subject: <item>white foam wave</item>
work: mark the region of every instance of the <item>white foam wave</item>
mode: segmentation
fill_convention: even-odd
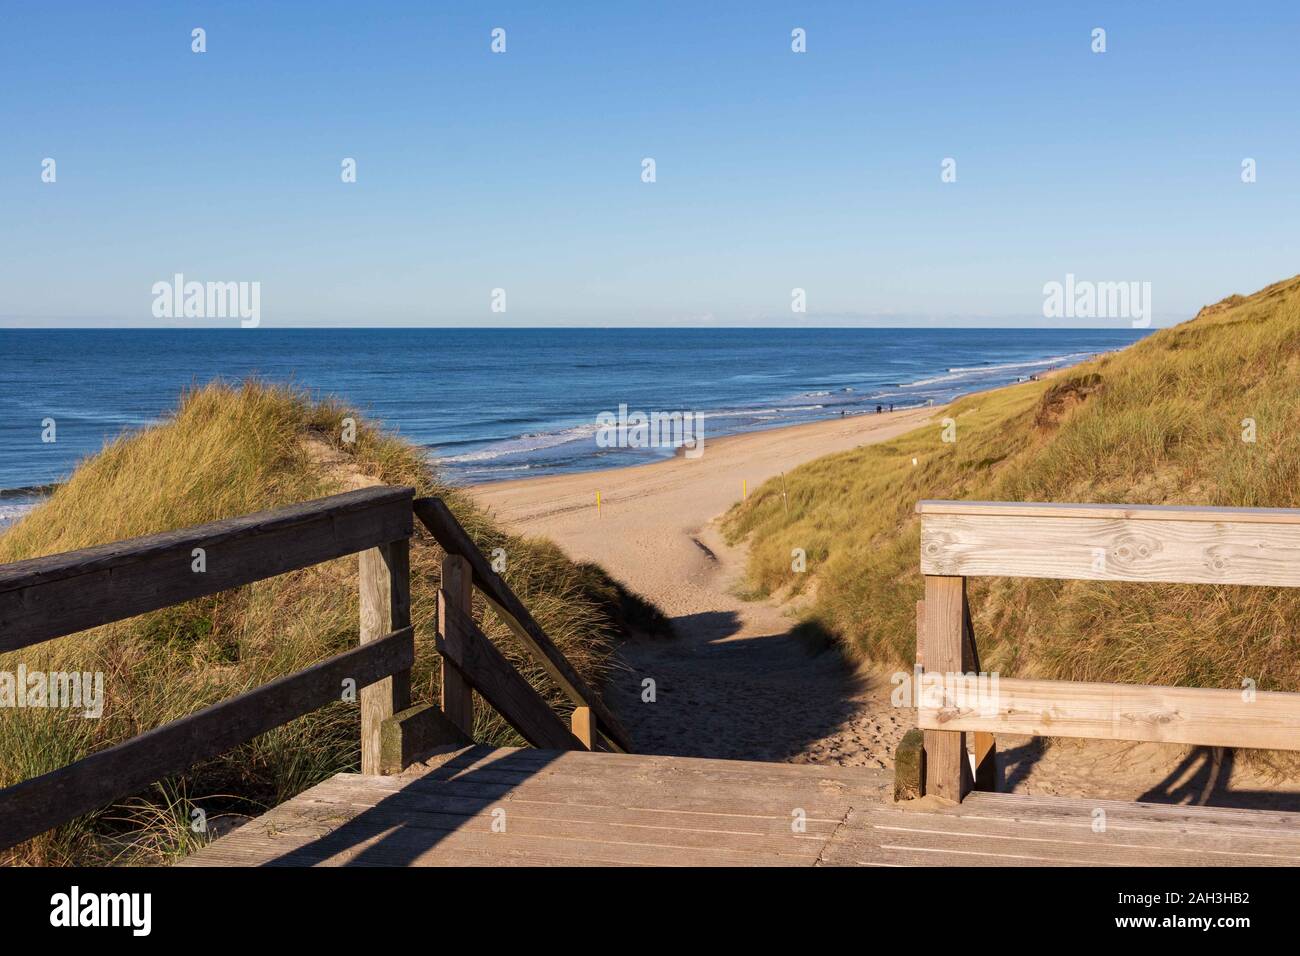
[[[588,425],[576,426],[551,432],[527,433],[517,438],[499,442],[479,450],[458,455],[438,458],[441,463],[461,464],[471,462],[488,461],[511,455],[534,452],[593,437],[599,428],[595,423]]]
[[[1075,362],[1096,353],[1072,353],[1042,359],[996,365],[969,367],[953,367],[948,370],[949,374],[936,376],[900,384],[901,388],[913,388],[953,382],[982,375],[1015,370],[1047,367]]]
[[[1080,352],[1050,357],[1043,359],[1002,364],[971,367],[957,367],[949,368],[947,372],[956,373],[1005,371],[1021,368],[1041,367],[1064,363],[1088,357],[1094,353]]]

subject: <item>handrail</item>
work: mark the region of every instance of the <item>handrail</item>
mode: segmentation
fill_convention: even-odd
[[[0,566],[0,651],[12,650],[346,555],[360,552],[360,643],[358,647],[90,755],[64,767],[0,790],[0,850],[28,839],[341,698],[345,681],[360,690],[362,772],[378,773],[382,724],[409,705],[409,673],[414,661],[414,639],[409,617],[408,537],[412,534],[412,488],[375,487],[209,524]]]
[[[1168,687],[1001,678],[980,688],[969,682],[989,677],[969,672],[975,653],[966,586],[967,577],[988,575],[1085,580],[1300,586],[1300,569],[1293,557],[1300,545],[1300,510],[1002,502],[921,501],[916,508],[921,517],[921,569],[925,578],[925,600],[918,604],[917,668],[920,679],[918,721],[924,735],[925,792],[959,801],[974,783],[965,755],[964,732],[975,732],[989,754],[993,732],[1275,749],[1300,750],[1300,694],[1207,688]]]
[[[615,749],[630,750],[627,733],[500,578],[443,503],[430,497],[414,501],[414,489],[380,486],[218,522],[0,566],[0,652],[17,649],[350,554],[359,553],[359,647],[149,731],[50,772],[0,790],[0,849],[7,848],[130,794],[340,698],[344,685],[360,691],[362,774],[397,772],[436,746],[467,743],[469,706],[444,714],[434,705],[411,706],[410,672],[415,662],[410,612],[409,539],[417,513],[445,551],[443,589],[457,586],[446,571],[454,567],[466,590],[462,599],[440,590],[437,647],[444,660],[444,695],[454,680],[473,688],[533,745],[561,749],[594,749],[599,737]],[[571,732],[543,699],[485,637],[469,615],[467,599],[471,579],[519,639],[578,706]]]
[[[340,699],[345,680],[354,681],[357,688],[366,687],[398,671],[411,668],[414,658],[413,630],[406,628],[161,726],[51,772],[0,790],[0,849],[7,848],[131,794],[170,774],[182,772],[200,761],[214,757],[268,731]]]
[[[916,513],[924,515],[975,515],[1015,517],[1102,518],[1126,520],[1187,520],[1215,522],[1300,524],[1300,509],[1169,505],[983,501],[937,500],[920,500],[916,506]]]
[[[505,582],[500,578],[446,505],[439,498],[417,498],[413,504],[415,514],[434,537],[445,552],[466,559],[472,572],[473,583],[514,635],[565,693],[576,705],[589,708],[597,720],[600,734],[616,749],[626,752],[632,751],[631,737],[596,692],[592,690],[537,623]]]
[[[485,700],[534,747],[564,750],[588,749],[565,725],[545,701],[481,631],[469,615],[459,610],[448,600],[445,592],[439,592],[439,630],[435,640],[438,651]]]
[[[921,518],[921,571],[926,574],[965,576],[1001,576],[1201,584],[1300,586],[1300,564],[1293,559],[1300,547],[1300,511],[1285,509],[1247,509],[983,502],[926,502],[917,505]]]
[[[379,486],[341,494],[283,508],[0,566],[0,651],[8,651],[253,582],[412,535],[411,488]],[[196,570],[196,550],[202,550],[202,570]]]

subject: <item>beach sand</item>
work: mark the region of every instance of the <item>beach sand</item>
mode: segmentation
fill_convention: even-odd
[[[942,406],[874,415],[870,414],[706,440],[704,455],[617,469],[489,484],[470,489],[476,500],[513,531],[551,538],[576,559],[597,562],[627,586],[652,600],[675,621],[676,639],[634,639],[621,644],[606,697],[628,726],[638,752],[892,768],[896,743],[916,722],[915,709],[891,705],[889,673],[848,666],[837,649],[811,646],[789,633],[799,606],[741,598],[746,549],[726,546],[716,522],[750,488],[812,459],[891,438],[939,418]],[[1298,787],[1208,748],[1068,740],[1053,742],[999,735],[997,742],[1006,788],[1031,793],[1184,803],[1209,803],[1300,810]],[[654,702],[643,701],[643,680],[654,681]]]
[[[703,455],[617,469],[489,484],[472,488],[476,500],[513,531],[551,538],[576,559],[598,562],[627,586],[651,599],[674,620],[678,638],[632,640],[621,645],[618,670],[605,693],[623,717],[642,752],[749,759],[808,761],[889,767],[894,746],[910,724],[909,713],[889,707],[887,681],[847,668],[837,650],[810,647],[789,634],[791,609],[767,600],[747,601],[738,596],[744,571],[745,549],[726,546],[715,520],[742,497],[742,492],[814,458],[897,436],[930,420],[941,407],[854,416],[706,440]],[[655,681],[655,702],[642,702],[642,681]]]

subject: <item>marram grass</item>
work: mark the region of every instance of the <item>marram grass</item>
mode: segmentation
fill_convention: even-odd
[[[117,438],[83,462],[51,497],[0,537],[0,562],[14,561],[227,518],[349,490],[358,476],[443,497],[482,550],[506,549],[505,579],[579,671],[597,687],[607,674],[611,642],[631,623],[651,631],[665,628],[664,618],[592,565],[574,563],[549,542],[506,535],[461,494],[439,483],[418,448],[372,427],[339,403],[315,400],[293,389],[250,381],[239,386],[216,383],[190,391],[162,424]],[[355,646],[358,632],[357,557],[353,555],[254,584],[0,656],[0,669],[103,671],[106,707],[98,720],[55,709],[0,710],[0,787],[30,778]],[[255,814],[340,771],[358,768],[359,718],[357,707],[339,703],[308,715],[152,788],[0,855],[0,864],[164,863],[203,844],[229,814]],[[412,613],[418,649],[412,689],[415,702],[437,700],[437,656],[432,640],[442,551],[424,535],[412,541]],[[563,713],[569,705],[490,612],[477,604],[476,615],[497,645]],[[501,744],[522,743],[481,700],[475,739]],[[345,416],[357,421],[355,443],[341,442]]]
[[[786,474],[789,508],[783,507],[781,483],[767,483],[729,513],[725,526],[731,540],[749,539],[748,589],[791,596],[804,607],[804,628],[833,637],[855,659],[889,667],[906,666],[914,659],[915,602],[923,596],[915,503],[922,499],[947,499],[1280,507],[1300,507],[1300,276],[1202,310],[1196,318],[1051,378],[965,397],[945,413],[956,421],[956,442],[944,443],[940,421],[891,441],[821,458]],[[1231,688],[1253,679],[1260,689],[1300,690],[1300,592],[1295,589],[974,578],[971,582],[972,609],[983,665],[1009,676]],[[806,549],[807,572],[791,571],[791,549]]]

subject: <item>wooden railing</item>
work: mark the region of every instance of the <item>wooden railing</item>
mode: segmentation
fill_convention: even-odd
[[[596,749],[601,739],[612,749],[630,750],[627,734],[501,580],[439,499],[415,499],[411,488],[375,487],[211,524],[0,566],[0,651],[9,651],[359,552],[359,647],[96,753],[67,766],[0,790],[0,849],[7,848],[124,797],[341,698],[345,680],[360,690],[362,774],[397,773],[435,745],[468,743],[473,731],[472,687],[533,745],[561,749]],[[443,657],[442,709],[431,703],[412,706],[410,674],[415,658],[410,609],[409,539],[413,532],[413,507],[446,551],[435,644]],[[474,584],[576,705],[571,731],[473,623],[469,599]]]
[[[980,669],[966,591],[967,576],[1000,576],[1142,582],[1300,586],[1300,510],[976,502],[922,501],[916,508],[921,517],[921,570],[925,577],[925,599],[918,608],[918,669],[933,675],[969,674]],[[993,733],[1075,737],[1233,747],[1300,750],[1300,694],[1291,693],[998,678],[995,694],[974,706],[945,691],[941,699],[922,690],[918,717],[924,737],[924,792],[959,801],[970,789],[995,787]],[[974,733],[974,771],[966,755],[964,733]]]
[[[465,734],[473,731],[472,689],[478,691],[528,742],[540,747],[571,749],[597,749],[601,740],[610,749],[627,752],[632,750],[630,736],[598,696],[579,675],[489,563],[442,501],[433,497],[415,500],[414,512],[446,553],[442,571],[443,586],[439,596],[438,649],[443,656],[442,710]],[[471,592],[477,586],[485,601],[576,706],[569,729],[485,637],[470,616]]]
[[[381,721],[408,707],[414,644],[409,615],[408,537],[412,534],[412,489],[380,487],[356,491],[277,510],[57,555],[0,566],[0,650],[10,651],[361,551],[360,602],[360,647],[91,755],[65,767],[0,790],[0,848],[8,847],[106,805],[342,697],[343,680],[350,678],[360,690],[362,772],[378,772]],[[200,548],[203,571],[194,570]]]

